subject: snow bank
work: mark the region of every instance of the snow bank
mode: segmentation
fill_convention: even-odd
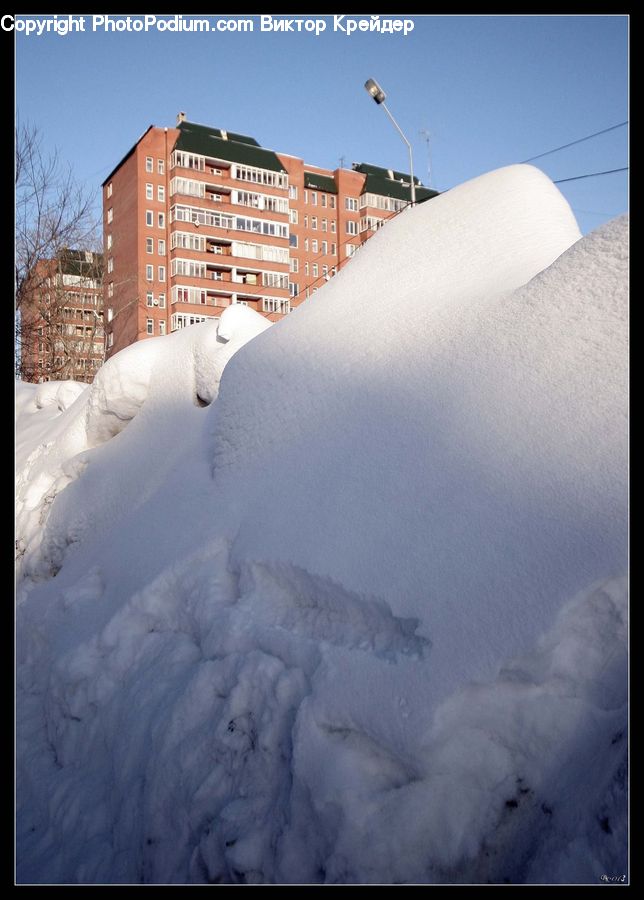
[[[260,314],[242,306],[226,308],[218,321],[188,328],[163,338],[149,340],[124,349],[105,363],[89,388],[70,382],[52,382],[39,385],[18,384],[16,394],[17,453],[16,458],[16,530],[19,572],[45,578],[56,572],[67,549],[103,523],[109,530],[120,518],[124,504],[135,504],[159,485],[169,464],[182,457],[184,450],[176,440],[178,426],[197,439],[199,417],[194,407],[207,405],[216,397],[220,376],[228,360],[244,343],[271,326]],[[49,524],[49,515],[55,497],[89,467],[83,484],[70,490]],[[186,421],[171,420],[171,409]],[[132,423],[141,413],[141,421],[133,427]],[[129,435],[120,434],[130,425]],[[99,455],[95,452],[110,442]],[[111,439],[121,438],[113,447]]]
[[[346,269],[287,319],[266,331],[242,310],[217,332],[203,324],[122,357],[82,399],[86,464],[48,506],[31,570],[58,574],[38,584],[28,578],[18,614],[18,881],[41,883],[377,883],[596,882],[601,874],[626,871],[626,219],[617,220],[582,241],[566,202],[543,174],[525,165],[489,174],[402,215],[379,232]],[[227,360],[237,334],[255,338]]]

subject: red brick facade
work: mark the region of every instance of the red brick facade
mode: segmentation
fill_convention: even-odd
[[[150,127],[103,184],[104,243],[106,267],[104,281],[107,356],[145,337],[164,334],[208,318],[218,318],[226,307],[237,302],[250,306],[274,322],[284,316],[332,277],[381,223],[409,203],[368,193],[370,183],[391,194],[381,175],[390,176],[393,194],[400,193],[404,176],[374,168],[325,170],[292,156],[264,150],[251,138],[188,123],[181,113],[176,128]],[[373,201],[388,208],[372,209]]]

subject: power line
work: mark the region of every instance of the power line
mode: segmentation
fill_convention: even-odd
[[[556,184],[593,177],[615,173],[619,172],[628,171],[629,167],[625,167],[621,168],[595,173],[591,173],[573,177],[562,179],[556,180],[552,183]]]
[[[627,119],[626,121],[599,131],[561,146],[532,157],[523,161],[523,163],[527,163],[533,161],[542,157],[559,151],[598,136],[629,124]]]

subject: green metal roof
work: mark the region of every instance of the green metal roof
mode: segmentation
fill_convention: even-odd
[[[279,172],[286,171],[274,152],[260,147],[254,138],[227,132],[227,139],[223,137],[221,130],[183,121],[178,126],[180,134],[175,145],[175,149],[223,160]]]
[[[370,193],[407,201],[411,201],[410,175],[385,169],[368,164],[361,163],[352,165],[354,170],[367,176],[361,194]],[[422,186],[418,178],[414,175],[416,201],[420,202],[437,196],[438,192]]]
[[[338,193],[337,187],[335,181],[332,177],[306,171],[304,171],[304,187],[323,191],[336,194]]]

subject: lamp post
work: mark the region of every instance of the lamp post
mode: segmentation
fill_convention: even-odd
[[[408,148],[410,161],[411,197],[411,206],[415,206],[415,187],[413,171],[413,165],[412,148],[410,143],[395,120],[384,102],[386,95],[378,83],[372,79],[368,79],[365,84],[365,88],[377,105],[381,105],[389,117]]]

